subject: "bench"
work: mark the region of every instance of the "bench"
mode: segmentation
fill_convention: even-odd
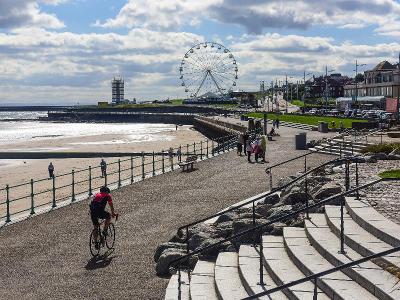
[[[198,158],[197,155],[191,155],[193,156],[188,156],[185,161],[178,164],[179,166],[182,170],[183,173],[186,169],[186,171],[193,170],[194,164],[195,163],[196,163]]]

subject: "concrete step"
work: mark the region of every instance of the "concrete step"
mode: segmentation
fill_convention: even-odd
[[[249,296],[245,289],[243,285],[239,274],[238,259],[238,254],[235,252],[221,252],[218,256],[215,266],[215,277],[216,289],[219,299],[224,300],[231,300],[242,299]]]
[[[270,276],[272,277],[276,284],[281,285],[297,280],[304,277],[304,275],[291,260],[285,250],[283,237],[279,236],[263,236],[264,258],[264,264]],[[313,299],[314,285],[312,282],[306,282],[284,290],[285,295],[290,299],[303,300]],[[326,300],[330,298],[318,288],[318,300]],[[271,297],[275,294],[274,292]]]
[[[351,151],[352,149],[351,145],[347,144],[341,144],[335,143],[327,142],[325,143],[321,143],[321,146],[328,147],[326,148],[332,149],[330,148],[339,150],[341,149],[343,150],[347,150]],[[353,146],[353,151],[360,151],[365,148],[363,147],[357,146]]]
[[[307,149],[312,152],[317,152],[321,154],[326,154],[338,156],[341,154],[335,152],[331,152],[327,150],[321,150],[320,148],[316,148],[315,147]]]
[[[339,253],[340,247],[340,240],[330,229],[328,225],[324,214],[310,214],[310,220],[305,220],[305,226],[307,235],[312,244],[323,257],[333,265],[338,266],[363,258],[363,256],[350,248],[346,249],[346,253],[343,254]],[[349,268],[342,271],[344,273],[366,289],[380,299],[391,300],[400,299],[399,280],[396,276],[393,275],[369,261],[358,265],[357,267]]]
[[[325,148],[325,149],[321,146],[318,145],[312,148],[309,148],[310,151],[315,152],[323,153],[325,154],[340,155],[340,150],[332,150],[332,152],[329,148]],[[353,154],[351,151],[345,150],[342,149],[342,152],[341,152],[343,156],[348,156],[357,155],[358,153],[353,151]]]
[[[246,290],[249,295],[254,295],[277,286],[268,273],[264,267],[263,274],[263,280],[266,285],[260,285],[259,282],[260,282],[259,275],[260,275],[259,268],[259,249],[249,245],[241,245],[239,252],[239,270],[242,282]],[[285,300],[290,299],[281,292],[277,292],[270,295],[261,297],[258,299],[268,299]]]
[[[335,267],[323,257],[317,251],[309,242],[304,228],[284,227],[284,238],[285,248],[289,255],[289,256],[296,265],[305,275],[309,275],[321,272]],[[338,271],[325,276],[317,280],[318,287],[328,295],[332,299],[354,300],[356,298],[365,300],[368,299],[378,299],[349,277],[342,272]]]
[[[344,207],[344,226],[345,244],[363,256],[367,256],[393,248],[393,247],[371,234],[356,223],[350,216]],[[338,236],[340,236],[340,206],[333,206],[325,205],[325,215],[330,229]],[[374,260],[378,265],[382,265],[396,267],[400,267],[400,253],[394,253]]]
[[[179,298],[178,276],[178,273],[171,276],[169,283],[167,287],[165,296],[164,300],[178,300],[176,299],[188,300],[190,299],[189,290],[189,277],[187,272],[181,271],[181,297]]]
[[[337,143],[345,143],[349,144],[351,143],[355,146],[365,147],[370,145],[374,145],[374,143],[370,143],[361,141],[349,141],[337,138],[334,138],[330,141]]]
[[[336,144],[332,144],[332,145],[324,143],[321,144],[315,147],[318,147],[325,148],[325,150],[331,152],[331,151],[334,152],[340,153],[341,150],[342,152],[343,153],[355,154],[354,155],[361,153],[361,149],[355,148],[351,149],[351,147],[340,148],[340,146]]]
[[[350,215],[355,222],[370,233],[381,240],[395,247],[400,246],[400,225],[399,225],[388,219],[377,211],[365,201],[357,200],[353,197],[346,197],[346,207]]]
[[[214,262],[203,261],[199,260],[196,264],[195,268],[191,274],[190,289],[190,294],[191,300],[217,300],[218,298],[216,291],[214,274],[215,264]]]

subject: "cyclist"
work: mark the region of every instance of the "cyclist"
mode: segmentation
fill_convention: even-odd
[[[113,205],[112,198],[110,194],[110,190],[107,186],[100,187],[100,193],[97,193],[90,204],[90,212],[92,221],[94,228],[95,249],[98,249],[99,245],[98,239],[98,235],[99,219],[105,219],[103,231],[103,236],[107,236],[108,227],[111,221],[111,217],[115,217],[116,216]],[[111,214],[104,209],[108,203],[111,209]]]

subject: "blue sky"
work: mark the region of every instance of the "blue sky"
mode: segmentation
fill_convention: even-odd
[[[0,104],[22,103],[26,104],[51,103],[59,104],[92,103],[102,100],[109,100],[111,96],[110,81],[114,75],[122,74],[126,82],[126,97],[143,100],[185,97],[185,87],[181,86],[179,67],[184,54],[196,43],[206,41],[219,42],[231,51],[237,61],[238,75],[234,89],[257,90],[260,80],[280,80],[287,74],[294,77],[293,81],[301,80],[303,72],[321,74],[326,66],[342,74],[353,75],[355,59],[368,65],[364,69],[371,68],[382,60],[397,61],[400,48],[400,4],[398,0],[328,0],[322,1],[264,0],[164,0],[156,1],[134,0],[0,0]]]

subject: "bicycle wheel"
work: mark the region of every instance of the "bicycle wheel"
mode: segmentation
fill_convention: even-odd
[[[106,245],[108,249],[112,249],[114,247],[115,239],[115,227],[113,223],[110,223],[107,230],[108,234],[106,238]]]
[[[98,249],[95,248],[95,240],[94,235],[94,231],[93,229],[90,235],[90,244],[89,242],[90,251],[93,257],[97,256],[99,254],[100,250],[100,243]],[[98,236],[100,236],[99,234],[98,232]]]

